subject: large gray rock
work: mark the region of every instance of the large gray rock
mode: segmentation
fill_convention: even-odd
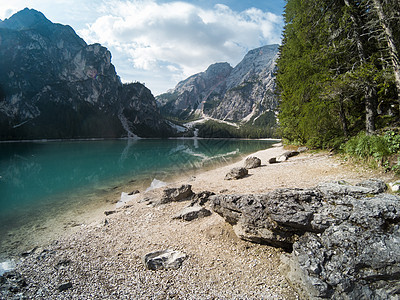
[[[238,167],[231,169],[226,175],[224,179],[227,180],[241,179],[247,175],[248,175],[248,170],[245,168]]]
[[[187,257],[185,253],[168,249],[161,251],[153,252],[148,254],[143,257],[143,261],[147,269],[151,270],[172,269],[176,269],[180,268],[183,262]]]
[[[163,190],[163,194],[161,199],[160,200],[159,204],[163,204],[171,202],[176,202],[189,199],[189,198],[193,196],[194,194],[191,188],[191,185],[187,184],[185,184],[177,188],[168,188]]]
[[[314,189],[282,189],[263,195],[219,195],[211,197],[213,209],[233,225],[235,232],[243,239],[280,247],[292,251],[287,260],[289,278],[294,282],[299,282],[306,298],[357,299],[399,299],[400,295],[400,197],[382,193],[386,186],[381,180],[367,180],[355,186],[340,182],[322,184]]]
[[[261,166],[261,160],[259,158],[255,157],[249,157],[245,159],[245,164],[244,168],[249,169],[257,168]]]
[[[219,214],[224,217],[227,222],[233,225],[236,233],[241,239],[259,243],[268,244],[286,249],[290,249],[299,236],[303,234],[306,230],[318,231],[318,229],[314,229],[311,223],[313,219],[313,214],[317,207],[321,206],[320,200],[321,196],[318,192],[313,190],[287,189],[280,189],[268,194],[260,195],[221,195],[211,196],[212,202],[212,209]]]

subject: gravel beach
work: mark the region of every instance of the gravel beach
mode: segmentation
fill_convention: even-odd
[[[24,279],[26,285],[14,294],[18,297],[24,296],[29,299],[244,299],[300,299],[280,270],[280,257],[283,250],[264,245],[255,244],[238,239],[230,226],[218,214],[188,222],[172,218],[191,201],[175,202],[156,206],[148,205],[148,199],[160,199],[164,187],[147,192],[143,191],[123,207],[110,211],[108,215],[101,214],[76,227],[49,243],[40,245],[25,254],[17,264],[16,270]],[[268,160],[285,152],[282,145],[252,154],[262,160],[261,167],[249,170],[249,175],[239,180],[224,180],[225,174],[234,167],[243,166],[244,161],[196,174],[183,172],[169,187],[177,187],[183,184],[190,184],[194,192],[210,191],[217,194],[250,193],[264,193],[281,187],[312,187],[321,182],[335,180],[345,180],[351,183],[374,177],[390,180],[389,176],[347,163],[325,152],[313,153],[309,151],[279,164],[268,164]],[[166,249],[178,250],[188,255],[181,267],[175,270],[147,270],[141,259],[148,253]]]

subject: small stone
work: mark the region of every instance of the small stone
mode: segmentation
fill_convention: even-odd
[[[140,191],[139,190],[135,190],[129,193],[128,194],[129,196],[140,193]]]
[[[272,164],[279,163],[279,160],[278,162],[276,157],[272,157],[274,158],[270,158],[268,162],[270,163],[268,164]]]
[[[143,261],[147,269],[151,270],[172,269],[176,269],[180,268],[183,262],[188,256],[184,253],[179,251],[175,251],[170,249],[166,249],[168,250],[153,252],[148,254],[144,256]]]
[[[26,257],[34,253],[35,253],[35,252],[38,248],[39,247],[35,247],[25,252],[21,253],[22,258],[23,257]]]
[[[392,192],[398,192],[400,189],[400,181],[395,181],[397,182],[390,183],[388,184]]]
[[[116,213],[116,211],[114,210],[110,211],[104,211],[104,213],[106,216]]]
[[[58,285],[58,290],[61,292],[66,290],[72,288],[72,283],[70,282],[66,282],[68,283],[64,283],[59,286]]]

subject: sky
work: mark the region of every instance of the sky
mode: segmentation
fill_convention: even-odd
[[[165,0],[14,0],[0,2],[0,19],[8,18],[14,13],[27,7],[41,11],[50,21],[71,26],[88,44],[99,43],[108,48],[112,54],[112,62],[123,82],[133,82],[138,81],[145,84],[155,96],[174,87],[180,81],[192,75],[206,70],[209,65],[218,62],[228,62],[234,67],[249,50],[266,45],[280,43],[282,36],[284,0],[222,0],[218,1],[204,0],[171,1]]]

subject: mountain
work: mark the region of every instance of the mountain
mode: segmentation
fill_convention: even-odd
[[[204,72],[196,74],[181,82],[172,90],[158,96],[156,98],[162,114],[166,116],[185,120],[203,117],[232,122],[253,123],[264,114],[269,114],[269,118],[275,118],[274,113],[277,107],[278,101],[274,93],[275,85],[274,67],[278,54],[278,45],[268,45],[249,51],[238,65],[233,68],[227,63],[217,63],[212,65]]]
[[[232,71],[232,67],[227,63],[217,63],[208,67],[208,69],[204,72],[196,74],[178,83],[175,89],[166,93],[156,97],[156,99],[161,108],[161,112],[166,115],[171,115],[183,119],[190,118],[193,114],[202,114],[201,104],[208,99],[213,92],[220,92],[224,85],[226,79]]]
[[[26,8],[0,23],[0,140],[56,138],[112,138],[132,136],[161,136],[170,134],[170,128],[161,116],[151,91],[140,83],[122,84],[111,61],[111,53],[99,44],[87,45],[85,41],[78,36],[70,26],[52,23],[41,12]]]

